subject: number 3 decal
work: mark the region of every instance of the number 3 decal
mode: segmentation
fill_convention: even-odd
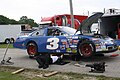
[[[48,49],[53,50],[58,48],[59,46],[58,41],[59,43],[59,39],[57,38],[50,38],[46,41],[51,43],[45,47]]]

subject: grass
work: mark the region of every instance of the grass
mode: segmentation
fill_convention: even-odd
[[[7,44],[0,43],[0,48],[5,48],[9,45]],[[10,43],[9,48],[13,48],[13,44],[11,44]]]
[[[6,66],[0,66],[0,80],[120,80],[120,78],[107,77],[103,76],[96,76],[84,74],[80,74],[69,72],[70,73],[65,73],[59,72],[58,74],[48,77],[42,77],[44,76],[39,77],[36,75],[40,75],[45,73],[49,73],[49,71],[43,70],[44,71],[40,70],[30,69],[24,69],[26,70],[18,74],[12,75],[11,72],[15,71],[21,68]],[[6,48],[7,46],[7,44],[0,44],[0,48]],[[13,44],[11,44],[10,43],[9,48],[13,48]]]
[[[43,70],[33,69],[26,69],[22,72],[18,74],[12,75],[11,72],[15,71],[21,68],[6,66],[0,66],[0,80],[120,80],[120,78],[107,77],[103,76],[96,76],[84,74],[80,74],[69,72],[70,73],[65,73],[59,72],[58,74],[48,77],[39,76],[39,77],[36,75],[46,74],[44,73],[49,73],[50,71]]]
[[[19,75],[13,75],[9,72],[6,72],[2,71],[4,72],[0,72],[0,80],[25,80],[25,77],[23,77]]]

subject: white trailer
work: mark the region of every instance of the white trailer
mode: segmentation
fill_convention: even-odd
[[[0,25],[0,43],[1,43],[5,42],[6,43],[10,42],[13,43],[20,33],[22,31],[26,28],[26,25]],[[27,26],[27,28],[28,28],[28,27]]]

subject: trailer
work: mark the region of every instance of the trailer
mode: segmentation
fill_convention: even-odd
[[[13,43],[14,43],[14,42],[18,36],[21,32],[22,31],[29,30],[33,29],[31,27],[25,24],[23,25],[18,25],[20,24],[16,25],[0,25],[0,43],[10,43],[8,42]]]

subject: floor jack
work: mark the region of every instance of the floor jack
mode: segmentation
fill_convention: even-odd
[[[1,65],[13,65],[14,63],[10,61],[11,59],[11,57],[9,57],[5,60],[6,55],[10,44],[10,41],[7,46],[2,60],[0,64]]]
[[[86,67],[91,67],[91,71],[88,72],[102,73],[105,72],[105,67],[108,65],[105,65],[105,62],[98,62],[100,63],[87,64]]]

